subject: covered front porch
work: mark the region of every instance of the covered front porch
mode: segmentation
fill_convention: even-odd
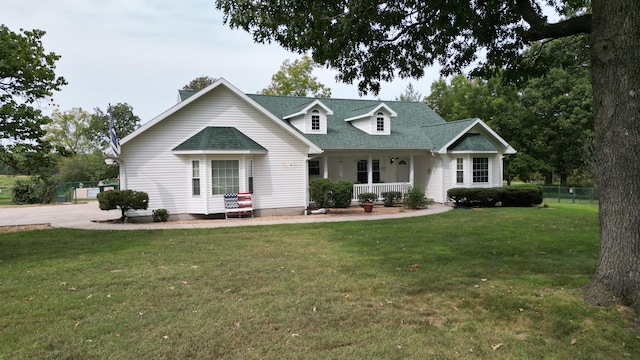
[[[418,186],[425,190],[432,165],[431,155],[397,151],[399,152],[372,152],[367,154],[361,153],[346,154],[342,153],[326,153],[320,156],[309,159],[308,164],[309,181],[315,178],[326,178],[334,181],[343,179],[354,183],[352,194],[352,200],[357,202],[359,194],[368,192],[377,194],[381,200],[382,193],[393,191],[405,193],[413,186]]]

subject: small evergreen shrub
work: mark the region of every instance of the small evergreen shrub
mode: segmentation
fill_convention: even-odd
[[[364,203],[374,203],[377,199],[377,194],[368,192],[364,192],[366,193],[360,193],[358,196],[358,201],[361,207]]]
[[[388,192],[384,192],[381,194],[384,199],[384,206],[387,207],[394,207],[395,205],[396,204],[400,202],[402,198],[402,192],[392,191]]]
[[[345,208],[349,207],[351,203],[352,195],[353,183],[342,179],[338,180],[333,184],[331,194],[331,199],[333,202],[333,206],[337,208]]]
[[[153,222],[167,222],[169,218],[169,213],[167,209],[161,208],[162,209],[157,209],[152,211],[152,216]]]
[[[426,207],[425,193],[417,187],[413,186],[414,187],[410,187],[406,194],[404,196],[404,205],[408,208],[412,209],[416,209]]]
[[[311,198],[319,208],[330,207],[332,198],[333,183],[330,179],[322,178],[318,178],[311,180],[309,185],[310,189],[310,194]]]
[[[541,204],[543,200],[543,192],[541,187],[532,187],[528,188],[522,187],[507,187],[501,188],[502,194],[501,200],[502,206],[517,207],[526,207]]]

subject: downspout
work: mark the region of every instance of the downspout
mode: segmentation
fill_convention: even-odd
[[[441,194],[442,204],[446,204],[445,180],[444,161],[442,156],[440,153],[440,160],[441,180]]]

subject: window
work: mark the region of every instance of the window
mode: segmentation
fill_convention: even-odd
[[[473,158],[473,183],[489,183],[489,173],[488,158],[483,157],[481,158]]]
[[[198,160],[194,160],[193,162],[192,160],[192,195],[195,196],[199,196],[200,194],[200,167],[199,162]]]
[[[320,130],[320,118],[319,111],[317,110],[313,110],[312,113],[311,122],[311,126],[312,130],[316,131]]]
[[[252,160],[247,160],[246,167],[247,175],[248,179],[248,191],[249,193],[253,193],[254,192],[253,187],[253,164]]]
[[[379,132],[383,132],[384,130],[384,114],[381,112],[380,111],[377,115],[376,122],[376,130]]]
[[[309,161],[309,165],[308,172],[309,176],[320,175],[320,161],[318,160],[311,160]]]
[[[211,160],[212,174],[212,194],[215,195],[230,193],[235,193],[239,192],[239,160]]]
[[[456,182],[460,184],[460,183],[464,183],[464,177],[463,162],[463,158],[457,158]]]
[[[368,183],[368,160],[358,160],[357,165],[357,181],[360,183]],[[372,160],[372,171],[373,183],[378,183],[380,179],[380,171],[379,160]]]

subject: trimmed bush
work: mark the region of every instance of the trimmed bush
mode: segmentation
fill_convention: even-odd
[[[381,194],[384,199],[384,206],[387,207],[394,207],[395,205],[396,204],[400,202],[402,198],[402,192],[392,191],[388,192],[384,192]]]
[[[147,193],[145,192],[129,190],[109,190],[98,194],[97,198],[99,203],[100,210],[111,210],[116,209],[119,207],[121,211],[121,219],[123,222],[126,217],[125,213],[129,210],[146,210],[148,207],[149,198]]]
[[[323,178],[317,178],[310,181],[309,188],[311,198],[319,208],[326,207],[330,207],[331,203],[333,186],[333,182],[329,179]]]
[[[161,208],[162,209],[157,209],[152,211],[152,216],[153,222],[167,222],[169,218],[169,213],[167,209]]]
[[[338,180],[333,184],[333,188],[331,192],[331,199],[333,202],[333,206],[337,208],[345,208],[349,207],[351,203],[352,195],[353,183],[345,180]]]
[[[500,188],[456,188],[450,189],[447,193],[448,197],[455,202],[455,205],[461,207],[494,207],[499,201],[504,206],[530,206],[542,203],[542,190],[538,187],[534,188],[522,187],[502,187]]]
[[[414,186],[410,187],[406,194],[404,194],[404,205],[408,208],[412,209],[416,209],[421,208],[426,206],[425,192],[419,188]]]

